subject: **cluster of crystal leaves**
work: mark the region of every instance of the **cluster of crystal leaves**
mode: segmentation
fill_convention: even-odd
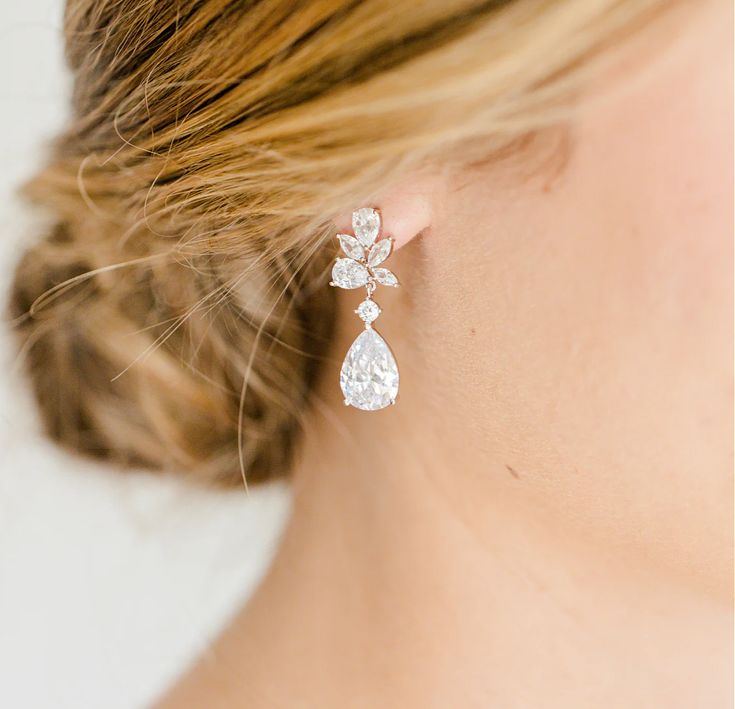
[[[350,348],[343,363],[340,375],[340,385],[347,404],[362,410],[373,411],[382,409],[394,403],[398,393],[399,383],[399,373],[395,359],[386,342],[373,328],[367,328],[359,335]]]
[[[339,242],[346,257],[337,259],[332,270],[332,285],[340,288],[351,289],[367,286],[371,282],[394,287],[399,285],[398,279],[389,269],[379,266],[391,253],[393,243],[391,238],[378,239],[381,224],[379,212],[370,208],[362,208],[353,212],[352,221],[354,236],[343,234],[338,235]]]

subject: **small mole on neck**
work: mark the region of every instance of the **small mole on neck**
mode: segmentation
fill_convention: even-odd
[[[518,473],[514,468],[507,464],[505,466],[509,473],[516,479],[520,479],[520,475]]]

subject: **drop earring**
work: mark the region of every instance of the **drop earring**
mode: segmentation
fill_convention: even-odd
[[[396,361],[388,345],[372,325],[382,311],[372,297],[379,284],[396,288],[399,284],[395,275],[388,269],[380,266],[392,252],[393,240],[389,237],[379,238],[381,234],[381,215],[376,209],[362,208],[352,212],[353,235],[339,234],[337,238],[346,257],[338,257],[333,267],[331,286],[346,289],[366,288],[367,296],[354,311],[364,323],[365,329],[356,339],[348,350],[340,372],[340,384],[344,397],[345,404],[366,411],[380,410],[396,402],[399,385],[399,374]]]

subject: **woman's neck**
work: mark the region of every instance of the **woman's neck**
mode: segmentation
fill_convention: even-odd
[[[334,417],[331,403],[315,416],[295,473],[293,515],[272,568],[254,597],[201,665],[179,689],[171,706],[216,706],[219,699],[223,706],[406,707],[523,707],[712,706],[707,697],[723,696],[717,651],[729,629],[727,611],[650,573],[644,560],[577,534],[573,522],[566,526],[530,494],[521,494],[524,473],[504,468],[504,476],[478,474],[469,461],[446,459],[444,442],[424,432],[425,419],[404,405],[378,415],[347,410]]]

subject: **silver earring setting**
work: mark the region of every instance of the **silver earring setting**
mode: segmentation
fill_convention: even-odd
[[[397,287],[400,282],[390,270],[380,266],[392,252],[393,240],[389,237],[379,238],[381,233],[381,215],[376,209],[362,208],[352,212],[352,225],[354,236],[340,233],[337,238],[346,257],[338,257],[333,267],[331,286],[347,289],[366,288],[367,296],[354,311],[365,324],[365,329],[355,340],[346,354],[340,373],[340,384],[344,397],[345,404],[362,410],[371,411],[379,410],[395,403],[399,386],[399,373],[395,358],[386,342],[371,325],[381,313],[381,309],[372,297],[378,285]]]

